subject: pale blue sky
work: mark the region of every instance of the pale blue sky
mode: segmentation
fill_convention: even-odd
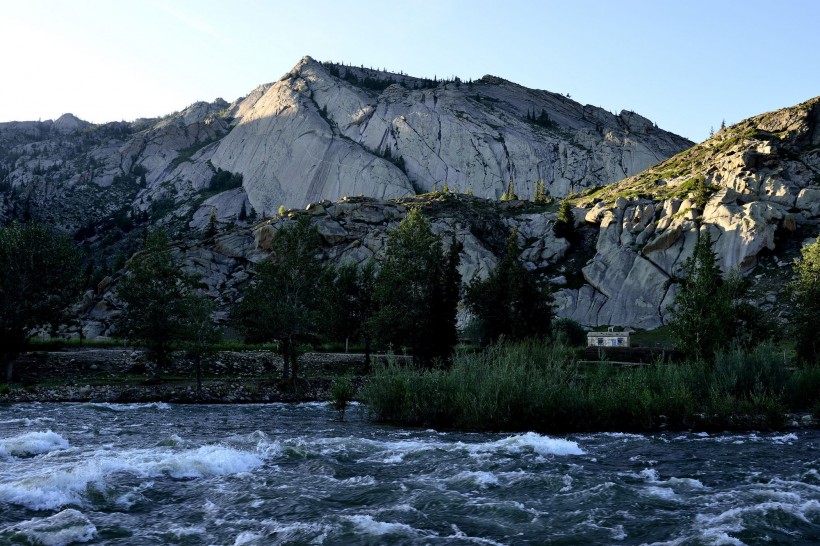
[[[106,0],[0,0],[0,121],[55,118],[67,111],[94,122],[159,116],[182,108],[197,100],[236,99],[262,83],[275,81],[307,53],[319,60],[334,60],[425,76],[477,78],[490,73],[529,87],[570,94],[576,100],[614,111],[629,108],[657,122],[659,126],[700,142],[713,126],[801,102],[820,94],[820,0],[710,0],[536,1],[442,0],[366,1],[160,0],[126,1]]]

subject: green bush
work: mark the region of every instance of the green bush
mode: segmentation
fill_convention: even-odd
[[[732,351],[720,354],[714,365],[699,361],[676,363],[657,363],[645,367],[626,368],[605,364],[578,366],[574,351],[561,344],[530,340],[516,344],[504,343],[494,345],[481,352],[457,354],[450,369],[423,370],[391,362],[376,366],[363,394],[377,420],[407,425],[492,431],[505,430],[533,430],[551,432],[590,430],[653,430],[661,427],[682,428],[769,428],[781,426],[790,398],[809,405],[815,400],[820,374],[812,370],[790,378],[781,355],[772,346],[762,346],[750,352]]]
[[[343,422],[346,409],[353,398],[355,391],[353,384],[349,376],[344,376],[334,380],[331,386],[330,392],[331,402],[332,406],[336,409],[339,415],[339,420]]]

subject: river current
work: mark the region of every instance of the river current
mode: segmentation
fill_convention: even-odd
[[[820,430],[803,430],[785,433],[706,434],[702,433],[582,434],[554,437],[532,433],[476,434],[386,427],[369,422],[362,406],[351,408],[344,423],[324,404],[223,406],[178,406],[163,404],[18,404],[0,406],[0,544],[223,545],[325,544],[820,544]]]

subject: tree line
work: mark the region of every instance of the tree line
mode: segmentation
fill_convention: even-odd
[[[553,323],[552,295],[519,260],[518,233],[511,232],[500,264],[487,276],[464,285],[459,273],[460,243],[433,233],[430,223],[416,208],[388,236],[386,252],[379,263],[330,265],[322,259],[321,239],[307,216],[280,223],[269,258],[255,266],[255,274],[231,314],[231,323],[246,342],[275,342],[284,359],[284,380],[293,385],[299,378],[298,354],[304,343],[353,340],[362,344],[368,359],[372,348],[405,352],[422,368],[447,367],[458,340],[457,315],[459,301],[474,315],[480,341],[485,346],[502,339],[519,340],[549,336]],[[47,328],[53,333],[79,319],[76,305],[82,288],[82,261],[70,239],[36,223],[14,223],[0,229],[0,356],[6,367],[6,382],[12,382],[14,361],[37,329]],[[198,359],[222,334],[212,320],[215,306],[195,277],[184,273],[174,256],[167,235],[156,230],[147,236],[143,250],[133,257],[116,287],[124,308],[115,322],[117,336],[143,343],[153,356],[158,376],[175,348],[184,348]],[[685,267],[671,325],[682,349],[691,356],[706,360],[733,344],[747,346],[772,335],[769,322],[747,300],[747,281],[734,272],[722,279],[708,231],[703,233]],[[804,248],[795,265],[796,278],[787,288],[793,307],[792,334],[798,358],[810,363],[820,361],[820,341],[816,334],[820,316],[820,238]]]

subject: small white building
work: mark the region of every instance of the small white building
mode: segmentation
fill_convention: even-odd
[[[607,332],[588,332],[587,336],[588,342],[588,347],[630,347],[630,332],[624,331],[616,332],[611,326]]]

